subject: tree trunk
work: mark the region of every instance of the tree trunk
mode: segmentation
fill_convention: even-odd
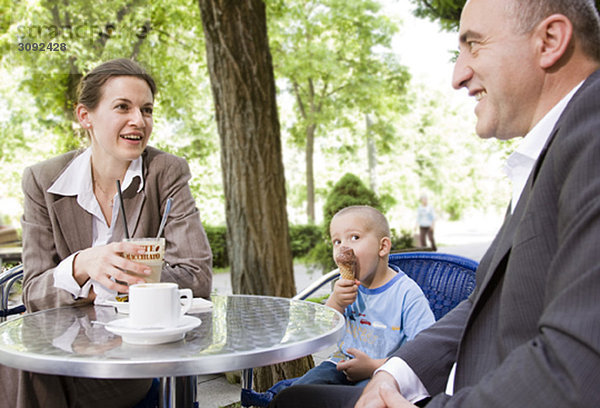
[[[373,137],[371,131],[372,122],[368,114],[365,115],[366,121],[366,132],[367,144],[368,166],[370,183],[370,187],[373,192],[377,193],[378,188],[377,177],[377,151],[374,138]]]
[[[230,260],[233,292],[291,297],[295,291],[286,206],[286,196],[280,132],[275,95],[275,82],[267,35],[265,6],[262,0],[199,0],[201,14],[206,41],[207,59],[221,144],[221,159],[226,206],[228,255]],[[291,377],[303,374],[308,363],[301,361],[255,370],[255,388],[261,392],[281,378],[281,373]]]
[[[66,117],[69,123],[76,122],[77,120],[75,113],[74,114],[77,101],[77,87],[83,75],[79,72],[75,63],[78,58],[74,56],[70,56],[68,60],[69,62],[69,75],[65,77],[67,82],[65,93],[65,102],[64,109]]]
[[[307,194],[307,219],[309,223],[314,224],[315,220],[315,198],[314,175],[314,141],[316,126],[315,124],[310,124],[306,130],[306,153],[305,151]]]

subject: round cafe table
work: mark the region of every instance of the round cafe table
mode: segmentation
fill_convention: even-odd
[[[108,322],[128,316],[117,313],[113,307],[103,306],[68,307],[52,309],[24,315],[0,324],[0,364],[37,373],[97,378],[161,378],[162,388],[160,405],[170,407],[175,407],[174,378],[216,373],[268,365],[291,360],[317,352],[334,344],[343,336],[344,316],[330,308],[306,301],[264,296],[231,295],[212,297],[212,310],[194,315],[202,320],[201,325],[187,332],[183,340],[171,343],[155,345],[133,345],[122,342],[121,337],[108,331],[100,324],[92,324],[93,321]],[[195,395],[187,395],[186,400],[195,401]],[[190,378],[190,383],[195,384],[195,378]]]

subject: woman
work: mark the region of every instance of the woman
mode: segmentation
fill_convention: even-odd
[[[121,253],[136,253],[144,247],[122,242],[124,231],[120,210],[116,180],[120,180],[129,234],[133,237],[149,237],[156,236],[167,199],[173,197],[172,208],[164,230],[167,245],[161,280],[175,282],[181,287],[191,288],[195,296],[208,297],[211,289],[211,251],[189,188],[190,170],[185,160],[147,146],[152,130],[152,112],[156,87],[151,77],[135,62],[123,58],[102,63],[84,77],[80,85],[76,116],[89,137],[90,147],[82,151],[73,151],[25,169],[22,184],[25,197],[23,220],[23,258],[24,266],[23,299],[29,312],[53,307],[102,302],[120,292],[128,292],[128,284],[142,283],[149,272],[144,265],[122,258]],[[36,406],[36,399],[45,394],[44,407],[52,400],[59,407],[64,400],[75,406],[129,406],[143,398],[150,384],[149,380],[100,380],[47,376],[21,372],[19,384],[14,386],[19,392],[19,406]],[[7,390],[6,378],[2,375],[3,386]]]

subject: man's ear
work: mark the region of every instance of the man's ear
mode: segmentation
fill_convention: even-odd
[[[571,21],[565,16],[561,14],[554,14],[541,21],[535,30],[535,34],[538,41],[540,55],[539,57],[540,67],[544,69],[549,69],[556,65],[559,60],[568,53],[569,48],[573,39],[573,29]]]
[[[379,257],[383,257],[389,255],[391,248],[392,244],[391,243],[391,239],[388,237],[383,237],[380,241]]]

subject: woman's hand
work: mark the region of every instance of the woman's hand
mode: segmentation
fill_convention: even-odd
[[[327,299],[326,305],[335,309],[342,313],[348,305],[352,304],[356,299],[358,291],[358,286],[361,283],[357,280],[339,279],[335,283],[332,295]]]
[[[90,278],[98,282],[107,288],[122,293],[128,293],[128,287],[125,283],[129,284],[144,283],[145,281],[142,277],[150,274],[151,270],[145,265],[123,258],[122,253],[142,254],[145,252],[144,247],[130,243],[124,242],[116,242],[86,249],[78,253],[75,257],[73,263],[73,276],[81,287]]]
[[[365,353],[355,348],[348,348],[347,352],[355,357],[353,359],[340,361],[337,365],[337,371],[343,371],[349,381],[357,382],[367,378],[370,378],[375,370],[385,363],[386,359],[374,359],[370,357]]]

